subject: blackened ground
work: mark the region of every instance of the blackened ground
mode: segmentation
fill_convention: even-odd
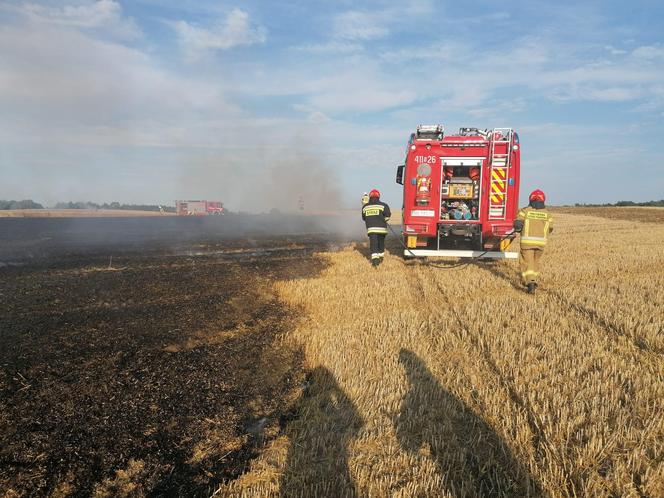
[[[0,267],[22,261],[38,259],[44,256],[83,254],[113,254],[142,251],[176,252],[187,249],[196,244],[221,244],[240,247],[283,245],[284,239],[303,241],[308,244],[318,241],[365,239],[364,224],[358,213],[313,216],[297,215],[245,215],[235,214],[223,216],[189,217],[84,218],[0,218]]]
[[[51,226],[44,230],[4,239],[15,245],[4,247],[6,262],[0,270],[0,488],[9,495],[110,496],[121,494],[157,496],[206,496],[221,481],[239,476],[259,446],[279,432],[279,419],[292,410],[304,377],[301,352],[285,345],[279,338],[298,320],[298,310],[286,309],[274,296],[271,283],[279,279],[293,279],[311,275],[324,267],[313,251],[341,241],[336,235],[267,235],[250,242],[229,239],[222,243],[205,243],[200,235],[185,243],[177,237],[160,237],[162,245],[144,246],[133,252],[131,243],[100,251],[95,244],[85,245],[85,232],[77,234],[79,244],[70,244]],[[51,246],[38,235],[51,230],[58,243]],[[30,252],[22,257],[14,249],[23,243]]]

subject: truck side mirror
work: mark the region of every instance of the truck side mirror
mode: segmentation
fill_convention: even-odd
[[[396,183],[402,185],[403,185],[403,177],[405,166],[406,165],[399,165],[397,168],[396,179]]]

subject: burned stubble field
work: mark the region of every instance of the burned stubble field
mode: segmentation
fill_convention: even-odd
[[[186,244],[176,243],[187,236],[186,229],[176,238],[156,241],[157,250],[142,240],[118,241],[87,229],[61,237],[43,232],[44,224],[33,231],[20,225],[23,235],[12,239],[5,235],[0,282],[0,496],[209,496],[218,484],[241,474],[264,440],[279,432],[292,410],[305,378],[301,349],[280,343],[284,333],[300,319],[298,309],[286,307],[276,296],[272,285],[282,279],[298,279],[318,273],[325,263],[311,253],[331,243],[326,237],[289,235],[236,239],[229,235],[220,241],[199,228]]]

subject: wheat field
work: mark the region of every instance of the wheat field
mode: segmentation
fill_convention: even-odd
[[[310,374],[295,416],[261,452],[244,475],[218,489],[215,496],[262,497],[356,496],[387,497],[543,496],[558,497],[663,497],[664,489],[664,224],[634,222],[560,213],[556,218],[556,229],[543,259],[543,278],[537,294],[530,296],[521,291],[515,262],[483,262],[445,269],[400,259],[394,238],[386,262],[375,271],[366,260],[366,247],[349,247],[340,252],[320,254],[330,265],[320,276],[274,284],[283,302],[302,310],[304,318],[283,340],[303,348]]]

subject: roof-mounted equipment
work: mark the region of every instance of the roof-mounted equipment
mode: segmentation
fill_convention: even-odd
[[[478,128],[472,127],[462,127],[459,131],[459,136],[480,136],[486,140],[490,134],[489,130],[485,129],[483,130]]]
[[[442,140],[444,133],[444,127],[441,125],[418,125],[416,132],[416,140]]]

